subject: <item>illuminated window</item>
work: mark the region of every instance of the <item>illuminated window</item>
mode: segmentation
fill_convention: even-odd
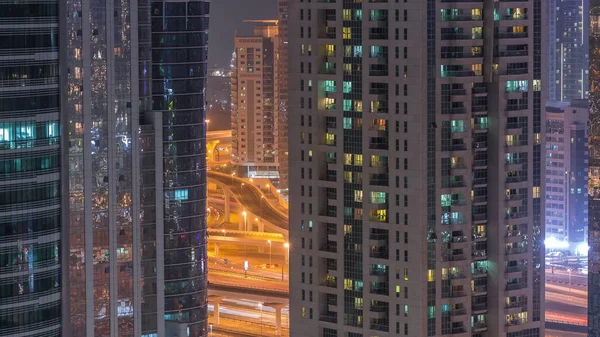
[[[336,49],[335,45],[331,44],[327,44],[329,45],[325,45],[325,56],[330,57],[335,57],[336,55]]]
[[[354,193],[354,201],[357,202],[362,202],[363,200],[363,191],[361,190],[355,190]]]
[[[404,268],[404,280],[407,281],[408,281],[408,268]]]
[[[351,165],[351,162],[352,154],[349,154],[345,153],[344,156],[344,165]]]
[[[534,186],[533,189],[533,198],[540,198],[540,187],[538,186]]]
[[[344,290],[352,290],[353,286],[353,280],[351,279],[344,279]]]
[[[175,190],[174,193],[174,200],[188,200],[188,189],[182,189],[178,190]]]
[[[428,282],[432,282],[435,281],[435,270],[431,269],[429,270],[428,271]]]
[[[343,27],[343,39],[351,39],[352,34],[351,33],[351,28],[349,27]]]
[[[358,166],[362,166],[363,162],[363,155],[361,154],[355,154],[354,157],[354,164],[352,165]]]

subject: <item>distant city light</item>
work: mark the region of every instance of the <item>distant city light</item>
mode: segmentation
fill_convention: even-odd
[[[548,237],[550,238],[545,239],[544,243],[547,249],[566,249],[570,246],[569,245],[567,241],[558,240],[557,238],[553,237]]]

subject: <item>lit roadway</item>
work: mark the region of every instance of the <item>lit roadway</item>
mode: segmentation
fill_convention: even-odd
[[[274,225],[287,230],[289,227],[287,214],[286,214],[270,204],[265,195],[256,187],[249,182],[233,176],[213,171],[207,171],[207,179],[216,181],[225,186],[230,190],[233,196],[245,209]]]

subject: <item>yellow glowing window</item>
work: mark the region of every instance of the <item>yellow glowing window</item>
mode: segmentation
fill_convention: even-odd
[[[408,281],[408,268],[404,268],[404,280],[407,281]]]
[[[363,200],[363,191],[361,190],[355,190],[354,193],[354,201],[357,202],[362,202]]]
[[[352,290],[353,288],[353,280],[351,279],[344,279],[344,290]]]
[[[355,298],[355,309],[362,310],[363,308],[364,303],[364,299],[362,298]]]
[[[343,27],[343,39],[351,39],[352,35],[351,32],[351,28],[349,27]]]
[[[336,141],[336,139],[335,134],[326,133],[326,144],[329,145],[335,145]]]
[[[512,32],[515,33],[522,33],[526,31],[526,30],[525,26],[513,26],[512,28]]]
[[[435,270],[428,270],[428,282],[432,282],[435,281]],[[445,269],[444,267],[443,272]]]
[[[357,166],[362,166],[363,162],[363,155],[361,154],[355,154],[354,157],[354,165]]]
[[[540,187],[538,186],[534,186],[533,189],[533,198],[540,198]]]
[[[344,235],[346,235],[352,233],[352,226],[348,225],[344,225]]]
[[[352,20],[351,10],[347,9],[344,9],[343,12],[343,20],[349,21]]]
[[[303,318],[306,317],[306,309],[307,308],[303,307],[301,309],[301,315]]]
[[[355,100],[354,103],[354,111],[358,112],[362,112],[363,110],[363,106],[362,101],[359,100]]]
[[[352,172],[344,172],[344,180],[345,182],[352,183],[353,181],[352,176]]]
[[[353,154],[344,154],[344,165],[351,165],[352,155]]]
[[[325,56],[330,57],[334,57],[336,54],[336,50],[335,45],[329,44],[327,45],[325,45]]]

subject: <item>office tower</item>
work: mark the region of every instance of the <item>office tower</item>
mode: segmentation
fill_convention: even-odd
[[[546,248],[568,250],[574,253],[578,252],[580,246],[584,241],[588,220],[587,212],[588,204],[587,188],[588,172],[588,148],[587,125],[589,116],[588,99],[583,100],[576,100],[570,103],[549,102],[546,107],[546,152],[545,161],[546,171],[545,206]]]
[[[0,2],[0,248],[0,336],[61,336],[61,288],[61,257],[66,255],[61,250],[61,192],[59,64],[58,1],[44,1]]]
[[[550,0],[549,6],[548,61],[548,100],[553,101],[560,101],[569,102],[575,99],[588,98],[588,24],[589,0]]]
[[[373,336],[382,333],[406,336],[544,336],[543,281],[542,145],[545,67],[546,43],[543,32],[548,14],[545,0],[476,2],[423,0],[389,1],[310,1],[294,0],[290,2],[290,137],[290,228],[291,246],[290,319],[292,336]]]
[[[206,336],[206,258],[204,213],[206,209],[204,196],[205,170],[204,117],[208,1],[158,3],[143,0],[134,3],[103,1],[69,0],[66,23],[68,76],[67,89],[69,191],[69,257],[70,323],[68,336],[182,336],[184,331],[190,336]],[[147,158],[154,151],[155,158]]]
[[[279,46],[279,36],[277,20],[248,21],[255,24],[254,34],[250,36],[235,36],[235,50],[232,65],[231,96],[232,116],[232,135],[234,139],[232,150],[233,154],[232,158],[233,164],[237,166],[238,175],[243,177],[270,178],[279,178],[279,148],[277,135],[279,108],[279,92],[280,64],[277,58]]]
[[[156,184],[156,207],[164,209],[156,217],[156,228],[148,221],[148,236],[144,243],[149,256],[156,251],[157,270],[164,269],[164,275],[157,274],[157,287],[155,293],[153,283],[148,289],[148,296],[156,295],[157,317],[166,319],[166,333],[162,336],[206,336],[208,307],[207,292],[207,277],[206,174],[206,86],[208,49],[209,1],[152,1],[152,83],[153,117],[147,121],[154,126],[156,146],[155,161],[162,164],[162,185]],[[152,230],[156,230],[156,236],[163,236],[163,242],[154,247]],[[152,320],[154,306],[145,302],[149,311],[148,320]],[[148,194],[150,201],[153,194]]]
[[[279,68],[278,90],[279,100],[279,113],[277,133],[278,140],[279,174],[279,189],[286,189],[289,184],[288,180],[289,164],[288,139],[288,73],[287,69],[288,57],[288,0],[279,0],[278,4],[279,48],[278,54]]]
[[[590,8],[589,15],[590,21],[589,50],[589,128],[588,132],[589,146],[589,174],[588,189],[589,193],[588,208],[589,225],[588,230],[589,259],[588,274],[588,337],[594,337],[600,335],[600,279],[600,113],[600,0],[590,0]]]

